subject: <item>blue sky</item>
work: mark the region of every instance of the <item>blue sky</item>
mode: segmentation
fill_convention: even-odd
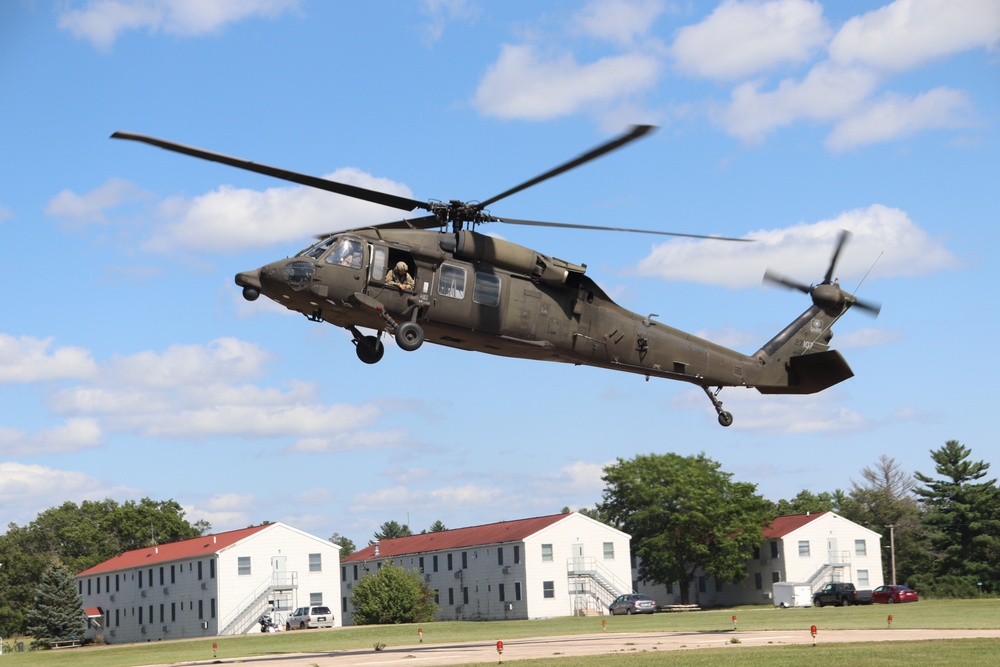
[[[327,538],[336,531],[363,545],[383,520],[398,520],[419,531],[438,519],[453,527],[545,514],[600,501],[602,466],[644,452],[704,453],[772,500],[849,486],[884,453],[912,472],[934,473],[929,451],[958,438],[978,457],[999,465],[988,342],[1000,321],[986,297],[996,274],[1000,193],[1000,4],[990,0],[691,2],[606,0],[601,2],[432,0],[375,4],[285,0],[192,3],[179,0],[25,1],[0,4],[0,245],[4,269],[0,332],[0,521],[26,524],[40,511],[68,500],[172,498],[219,531],[278,519]],[[807,283],[822,280],[840,228],[854,232],[836,270],[842,286],[884,306],[878,320],[853,311],[836,324],[834,340],[856,377],[813,397],[765,397],[752,390],[728,389],[720,394],[736,423],[723,430],[703,392],[692,386],[608,371],[478,355],[427,345],[410,354],[393,346],[375,367],[359,363],[346,331],[309,322],[268,302],[244,302],[232,276],[296,252],[319,233],[397,219],[396,211],[109,137],[116,129],[146,134],[419,199],[485,200],[608,139],[635,123],[655,123],[659,131],[615,153],[497,203],[490,211],[506,217],[753,237],[755,244],[685,241],[602,232],[503,227],[483,230],[579,264],[624,307],[750,354],[807,307],[805,295],[760,285],[768,266]]]

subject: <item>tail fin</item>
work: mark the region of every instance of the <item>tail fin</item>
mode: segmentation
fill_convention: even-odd
[[[839,352],[829,349],[833,324],[853,306],[876,316],[881,306],[859,300],[853,295],[842,290],[838,282],[833,278],[836,264],[842,249],[850,235],[846,230],[841,233],[823,281],[815,285],[807,285],[770,271],[765,273],[765,280],[808,294],[812,298],[813,305],[764,346],[755,356],[759,364],[756,379],[751,384],[764,394],[809,394],[818,392],[852,377],[854,373]]]
[[[838,351],[829,349],[829,343],[832,337],[832,325],[848,308],[834,314],[814,305],[759,350],[755,356],[760,364],[760,374],[752,384],[759,392],[765,394],[809,394],[818,392],[852,377],[853,371]]]

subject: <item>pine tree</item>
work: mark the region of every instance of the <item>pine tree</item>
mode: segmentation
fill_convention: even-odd
[[[996,486],[996,479],[979,481],[987,475],[989,462],[967,460],[972,451],[953,439],[939,449],[931,452],[940,479],[934,479],[917,472],[914,477],[925,486],[913,490],[921,499],[925,511],[923,522],[928,532],[933,558],[933,574],[940,585],[942,577],[949,577],[953,588],[957,585],[964,586],[965,591],[954,591],[950,594],[971,594],[981,582],[983,591],[995,590],[1000,580],[1000,491]]]
[[[60,567],[51,567],[43,574],[35,592],[34,605],[27,615],[28,634],[34,637],[33,646],[48,648],[54,642],[75,639],[81,639],[86,629],[86,625],[81,598],[77,591],[74,577],[66,570]]]

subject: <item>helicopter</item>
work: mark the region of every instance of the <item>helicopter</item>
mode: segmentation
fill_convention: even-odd
[[[736,242],[752,240],[664,231],[525,220],[493,216],[487,208],[494,203],[604,155],[648,134],[655,127],[637,124],[620,135],[575,158],[484,201],[423,201],[295,172],[149,136],[119,131],[110,137],[134,141],[404,211],[424,210],[426,215],[316,236],[316,242],[294,255],[236,275],[235,282],[249,302],[265,296],[314,322],[326,322],[348,330],[360,361],[372,365],[384,358],[383,334],[392,335],[401,350],[415,352],[424,342],[500,356],[584,365],[691,383],[703,389],[725,428],[734,422],[718,396],[724,387],[756,388],[761,394],[812,394],[854,376],[840,352],[829,348],[833,324],[853,306],[877,315],[879,306],[859,300],[833,280],[835,265],[849,234],[842,233],[822,282],[810,286],[768,270],[764,280],[809,294],[813,304],[754,354],[746,355],[630,311],[615,303],[586,273],[586,264],[575,264],[475,230],[486,223],[641,233]]]

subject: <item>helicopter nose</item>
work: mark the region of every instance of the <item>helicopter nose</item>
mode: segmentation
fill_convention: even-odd
[[[238,273],[235,277],[236,284],[243,287],[243,295],[246,300],[253,301],[257,299],[260,295],[261,291],[260,274],[260,269]]]

